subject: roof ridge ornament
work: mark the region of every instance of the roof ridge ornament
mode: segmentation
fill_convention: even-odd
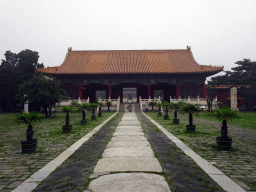
[[[68,52],[71,52],[72,51],[72,47],[68,47]]]
[[[187,50],[190,51],[191,51],[191,46],[187,46]]]

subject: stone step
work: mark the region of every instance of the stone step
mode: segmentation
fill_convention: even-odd
[[[118,148],[109,148],[105,149],[105,150],[102,156],[104,158],[121,157],[154,157],[154,154],[151,148],[152,147],[120,147]]]
[[[122,147],[150,147],[150,143],[147,141],[121,141],[115,140],[117,141],[110,141],[107,146],[106,148]]]
[[[89,189],[93,191],[115,192],[136,192],[140,191],[155,192],[171,192],[167,183],[164,177],[156,174],[142,173],[119,173],[117,174],[105,175],[98,178],[92,181],[89,186]]]
[[[103,158],[99,160],[93,172],[105,172],[124,171],[135,171],[154,172],[162,172],[162,168],[158,160],[154,157],[115,157],[111,158]]]

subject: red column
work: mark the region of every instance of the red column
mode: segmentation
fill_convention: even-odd
[[[151,99],[151,91],[150,88],[151,90],[150,83],[150,82],[148,82],[148,100],[150,96]]]
[[[207,96],[207,89],[204,82],[203,83],[203,91],[202,98],[206,98]]]
[[[176,98],[179,99],[180,93],[179,89],[179,85],[180,84],[176,83]]]
[[[81,83],[80,82],[79,93],[80,100],[83,100],[83,84]]]
[[[110,82],[109,85],[109,96],[111,100],[111,90],[112,86]]]

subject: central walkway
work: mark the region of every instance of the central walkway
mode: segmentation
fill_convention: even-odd
[[[154,157],[154,153],[150,146],[150,144],[145,137],[141,127],[141,125],[137,118],[135,113],[125,113],[117,127],[110,142],[108,144],[102,156],[103,158],[99,160],[94,170],[94,174],[100,174],[106,172],[130,172],[128,171],[137,172],[162,172],[161,166],[158,160]],[[114,192],[146,191],[171,192],[165,178],[157,174],[147,173],[115,173],[117,174],[104,175],[92,181],[89,185],[89,189],[95,192],[105,191],[106,192],[110,191]]]

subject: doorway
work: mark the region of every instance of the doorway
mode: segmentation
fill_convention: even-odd
[[[127,88],[123,88],[123,103],[136,103],[137,101],[137,87],[131,87]]]

